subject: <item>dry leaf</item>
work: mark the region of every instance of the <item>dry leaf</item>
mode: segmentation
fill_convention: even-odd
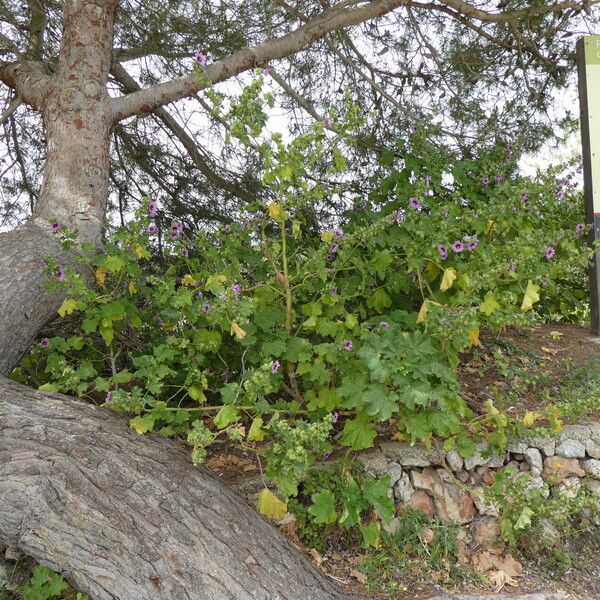
[[[544,352],[553,356],[557,354],[558,350],[542,346],[541,348],[543,352]]]
[[[518,583],[509,575],[503,571],[499,570],[488,573],[487,577],[492,585],[494,586],[494,593],[498,593],[507,585],[514,587],[517,587]]]
[[[366,575],[356,569],[352,569],[349,574],[358,581],[363,584],[365,583],[367,578]]]
[[[311,548],[308,552],[310,556],[311,556],[317,567],[321,567],[322,564],[324,559],[323,558],[317,550],[313,548]]]

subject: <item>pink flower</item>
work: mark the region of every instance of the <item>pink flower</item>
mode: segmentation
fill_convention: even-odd
[[[281,365],[279,360],[274,360],[271,366],[271,370],[272,374],[276,374],[280,368]]]
[[[195,60],[197,61],[199,65],[204,66],[207,64],[207,56],[202,53],[201,51],[197,51],[194,56]]]

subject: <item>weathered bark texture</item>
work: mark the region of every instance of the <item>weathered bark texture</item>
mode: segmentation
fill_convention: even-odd
[[[229,488],[203,468],[192,468],[187,452],[157,435],[138,436],[128,427],[125,420],[104,409],[55,394],[40,393],[0,377],[0,544],[23,552],[63,573],[76,588],[99,600],[189,600],[246,599],[329,600],[347,596]]]
[[[57,238],[51,234],[48,225],[39,225],[34,221],[29,221],[25,226],[13,231],[0,234],[0,374],[8,375],[22,356],[31,346],[37,334],[49,322],[57,317],[57,309],[61,300],[61,294],[50,294],[44,289],[47,276],[44,271],[44,256],[53,255],[60,264],[67,266],[73,258],[63,251]]]

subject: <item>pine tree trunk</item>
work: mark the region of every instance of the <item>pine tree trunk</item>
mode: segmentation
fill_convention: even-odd
[[[192,468],[187,450],[155,434],[139,436],[129,428],[126,421],[111,412],[68,397],[35,391],[0,377],[0,546],[12,547],[63,573],[76,588],[96,600],[188,600],[247,599],[326,600],[348,597],[228,487],[203,468]]]

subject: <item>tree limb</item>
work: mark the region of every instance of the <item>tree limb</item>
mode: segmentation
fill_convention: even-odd
[[[345,8],[346,3],[339,4],[332,8],[323,12],[289,34],[263,42],[253,47],[239,51],[206,67],[203,73],[203,77],[200,81],[195,73],[112,100],[114,119],[119,120],[144,112],[149,112],[158,107],[191,95],[206,86],[208,82],[214,84],[228,79],[250,69],[293,54],[333,31],[351,26],[367,20],[381,16],[407,4],[408,0],[375,0],[355,8]]]

